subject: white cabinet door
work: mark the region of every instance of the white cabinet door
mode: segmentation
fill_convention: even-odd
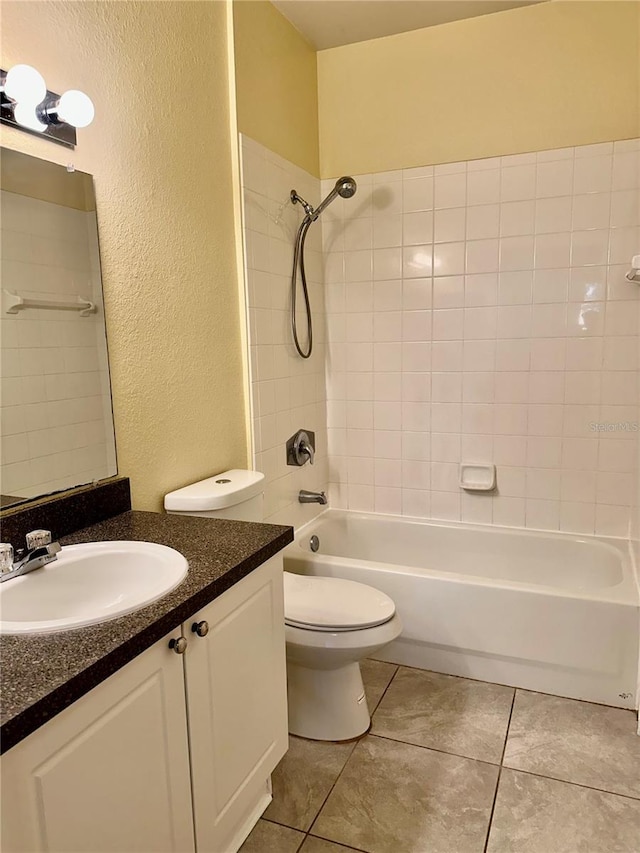
[[[168,649],[169,636],[146,651],[6,753],[0,761],[3,781],[1,849],[7,853],[38,851],[58,853],[189,853],[194,847],[182,657]],[[178,628],[169,637],[180,636]]]
[[[195,615],[192,623],[183,625],[183,633],[190,638],[185,661],[197,853],[225,853],[236,850],[269,801],[268,782],[270,774],[287,749],[286,669],[284,630],[282,556],[272,558]],[[196,637],[191,626],[203,620],[209,624],[209,633],[204,637]]]

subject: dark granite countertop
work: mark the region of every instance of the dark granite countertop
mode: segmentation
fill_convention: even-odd
[[[167,545],[181,552],[189,562],[188,576],[178,587],[155,602],[130,614],[96,625],[52,634],[6,635],[0,636],[0,725],[1,751],[5,752],[179,625],[293,540],[292,527],[136,511],[129,511],[62,538],[62,545],[94,541],[123,540],[143,540]]]

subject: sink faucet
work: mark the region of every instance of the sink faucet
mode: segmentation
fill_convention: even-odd
[[[298,499],[301,504],[310,503],[317,503],[322,505],[326,505],[328,501],[324,491],[320,492],[316,492],[305,490],[300,490]]]
[[[16,562],[13,558],[13,547],[7,543],[0,544],[0,583],[24,575],[57,559],[57,554],[61,549],[59,542],[52,542],[51,532],[46,530],[36,530],[27,534],[26,538],[27,550]]]

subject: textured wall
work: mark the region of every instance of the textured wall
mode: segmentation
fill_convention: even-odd
[[[325,178],[351,172],[365,173],[563,147],[638,136],[638,18],[640,3],[604,2],[552,2],[485,16],[319,52],[318,57],[321,175]]]
[[[233,0],[234,36],[238,125],[239,130],[288,160],[314,175],[319,177],[317,68],[316,53],[291,24],[266,0]]]
[[[234,241],[227,74],[226,4],[193,2],[128,2],[124,3],[8,2],[2,8],[2,67],[24,62],[35,65],[56,92],[77,86],[91,95],[96,107],[96,122],[79,133],[79,145],[75,152],[13,130],[2,128],[1,144],[59,163],[74,162],[78,168],[94,174],[100,235],[119,466],[120,473],[131,477],[135,509],[159,509],[165,492],[228,467],[244,467],[248,461]]]

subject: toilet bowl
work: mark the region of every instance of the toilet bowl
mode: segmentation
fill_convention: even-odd
[[[310,577],[284,572],[285,626],[288,689],[289,731],[293,734],[316,740],[346,740],[362,735],[370,726],[370,717],[361,676],[359,662],[398,637],[402,629],[393,601],[383,593],[366,585],[332,577]],[[233,469],[165,495],[165,508],[169,513],[262,522],[264,476],[261,472]]]
[[[309,577],[285,572],[284,577],[289,726],[290,733],[314,740],[347,740],[362,735],[370,727],[370,716],[360,670],[360,661],[376,652],[399,636],[403,629],[393,601],[383,593],[366,585],[332,577]]]

